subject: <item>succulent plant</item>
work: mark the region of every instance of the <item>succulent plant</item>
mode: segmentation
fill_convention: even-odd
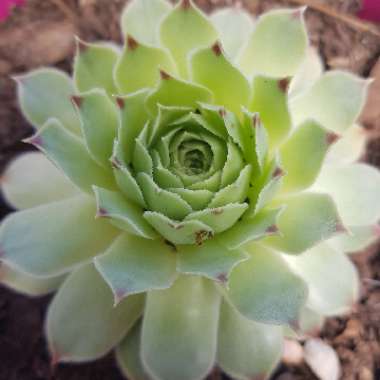
[[[273,10],[254,21],[241,7],[219,9],[208,18],[190,0],[183,0],[174,6],[163,0],[131,0],[122,15],[121,24],[125,40],[122,50],[109,43],[86,43],[78,39],[72,79],[57,69],[39,69],[17,78],[20,106],[26,118],[38,131],[27,141],[41,150],[17,157],[6,169],[1,185],[6,199],[19,211],[8,216],[1,225],[0,244],[3,283],[26,294],[39,295],[58,290],[47,313],[46,334],[53,363],[91,361],[115,348],[119,366],[130,379],[189,380],[203,379],[215,365],[236,379],[267,379],[280,359],[283,338],[317,330],[326,317],[348,312],[358,296],[358,273],[346,254],[368,245],[378,234],[380,173],[359,160],[365,144],[365,132],[355,123],[364,103],[368,82],[343,71],[324,72],[318,55],[309,45],[301,9]]]

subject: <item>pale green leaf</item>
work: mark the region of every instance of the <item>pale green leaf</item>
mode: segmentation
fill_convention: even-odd
[[[303,18],[303,8],[299,9],[283,9],[271,11],[266,13],[259,18],[256,23],[253,31],[239,59],[239,65],[246,75],[259,74],[275,77],[284,77],[293,76],[297,71],[304,59],[308,43],[307,38],[307,34]]]
[[[146,307],[143,321],[141,350],[142,360],[149,375],[158,380],[192,380],[204,378],[212,368],[215,359],[217,340],[217,328],[219,315],[220,297],[214,286],[210,281],[197,276],[180,276],[172,287],[166,290],[148,292]]]
[[[38,69],[27,74],[16,78],[18,86],[18,97],[20,106],[23,113],[31,124],[38,129],[44,125],[49,119],[53,117],[58,119],[68,129],[76,133],[80,133],[80,123],[73,106],[71,103],[70,98],[75,92],[74,86],[70,78],[63,72],[57,69],[46,68],[42,69]]]
[[[1,259],[16,269],[37,276],[53,276],[66,272],[79,263],[90,259],[103,251],[113,240],[117,235],[118,231],[105,221],[95,220],[96,209],[93,200],[85,195],[76,197],[22,211],[9,215],[0,226],[0,243]]]
[[[6,201],[12,206],[18,209],[25,209],[71,197],[78,193],[77,189],[41,152],[29,152],[21,155],[14,159],[7,167],[1,177],[0,184]]]
[[[302,307],[305,303],[307,298],[307,284],[299,277],[292,273],[292,272],[280,254],[255,244],[252,244],[245,249],[252,255],[249,260],[240,264],[232,271],[229,282],[229,286],[228,297],[241,314],[247,318],[259,322],[274,324],[293,324],[298,318]]]
[[[221,315],[219,325],[217,362],[223,371],[235,379],[240,380],[266,379],[280,361],[283,345],[283,338],[281,328],[277,326],[262,324],[249,320],[240,315],[238,311],[231,307],[227,302],[223,302],[221,309]]]
[[[143,295],[134,295],[129,297],[114,308],[112,293],[108,286],[92,264],[87,264],[75,270],[67,279],[56,295],[49,307],[47,316],[46,329],[48,343],[52,360],[56,362],[82,362],[99,358],[109,352],[124,336],[132,327],[143,312],[144,300]]]

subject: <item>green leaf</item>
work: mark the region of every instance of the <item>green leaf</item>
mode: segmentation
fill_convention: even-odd
[[[308,41],[303,16],[303,8],[298,9],[284,9],[271,11],[261,16],[258,20],[246,46],[243,51],[239,59],[239,65],[246,75],[259,74],[280,78],[294,75],[304,60]]]
[[[77,47],[76,54],[74,61],[73,74],[74,82],[79,92],[86,92],[96,88],[105,90],[110,95],[115,94],[117,91],[113,77],[113,71],[120,53],[117,47],[111,44],[99,43],[94,44],[86,43],[78,38],[77,37],[76,42]]]
[[[348,232],[338,235],[329,240],[328,243],[330,245],[340,252],[351,253],[356,253],[361,251],[367,248],[374,243],[380,238],[380,226],[377,224],[373,225],[359,226],[348,226]]]
[[[11,289],[23,294],[30,296],[42,296],[48,294],[57,290],[65,279],[65,275],[50,277],[38,277],[30,275],[14,269],[8,265],[1,263],[0,266],[0,274],[1,284]]]
[[[151,45],[158,45],[158,32],[159,26],[164,16],[170,11],[171,7],[169,3],[165,0],[134,0],[129,2],[123,11],[121,18],[121,27],[124,36],[129,35],[133,36],[137,40],[143,43]]]
[[[240,116],[242,106],[247,106],[251,95],[251,89],[248,81],[240,71],[230,63],[223,53],[220,46],[217,42],[211,48],[209,47],[195,51],[192,55],[190,61],[191,78],[197,83],[206,87],[214,94],[214,102],[225,107],[230,111]]]
[[[245,249],[251,254],[251,258],[247,261],[240,264],[234,269],[230,276],[228,296],[230,300],[242,315],[249,319],[259,322],[274,324],[292,324],[298,319],[301,308],[306,303],[307,293],[307,286],[301,278],[292,273],[280,254],[255,244],[252,244]]]
[[[150,380],[143,366],[141,359],[140,351],[141,343],[141,323],[136,323],[134,326],[124,339],[118,346],[116,349],[116,359],[119,367],[122,372],[128,379],[135,380]]]
[[[246,165],[235,182],[222,189],[217,192],[212,200],[208,206],[210,208],[222,207],[230,203],[241,203],[246,199],[250,182],[252,169],[251,165]]]
[[[119,146],[117,147],[118,151],[114,152],[114,156],[117,156],[122,163],[127,164],[131,162],[134,150],[135,140],[143,129],[148,119],[148,113],[145,107],[145,100],[149,91],[146,89],[141,90],[132,94],[117,98],[117,103],[120,110],[120,122],[118,134]]]
[[[166,290],[148,292],[146,307],[143,321],[141,350],[142,360],[149,375],[155,379],[176,380],[191,380],[204,378],[209,372],[214,364],[217,340],[217,327],[219,315],[220,297],[213,284],[209,281],[198,276],[180,276],[172,287]]]
[[[173,244],[195,244],[199,245],[213,236],[213,231],[210,227],[203,223],[195,220],[178,222],[171,219],[160,213],[148,211],[144,213],[144,217],[165,239]]]
[[[217,362],[223,371],[235,379],[243,380],[262,379],[266,379],[272,372],[280,360],[282,354],[283,344],[283,335],[280,327],[257,323],[253,321],[245,319],[232,307],[226,302],[222,302],[221,315],[219,325]]]
[[[199,124],[201,125],[210,132],[224,140],[228,140],[228,135],[225,124],[224,117],[223,117],[225,109],[222,107],[203,103],[199,103],[199,109],[201,113],[201,117],[197,117],[197,114],[195,114]]]
[[[117,238],[105,253],[95,259],[95,266],[101,274],[112,290],[115,300],[115,304],[119,303],[123,298],[132,294],[146,292],[155,289],[166,289],[172,285],[176,277],[176,256],[171,247],[160,240],[153,241],[135,236],[126,233]]]
[[[247,210],[248,206],[246,203],[231,203],[225,206],[214,208],[208,208],[198,211],[190,213],[184,220],[198,220],[212,228],[215,233],[219,233],[224,231],[233,226],[242,215]]]
[[[191,206],[193,210],[202,210],[207,207],[212,198],[214,194],[208,190],[192,190],[184,188],[170,188],[170,191],[178,194]]]
[[[73,102],[76,106],[81,123],[82,132],[89,152],[94,160],[104,167],[109,168],[111,155],[113,150],[113,143],[118,127],[118,113],[116,107],[103,90],[96,89],[80,95],[72,97]]]
[[[282,236],[272,236],[265,239],[265,243],[284,252],[295,254],[299,254],[320,242],[328,239],[338,232],[340,232],[344,229],[339,218],[335,203],[329,195],[323,194],[307,192],[298,194],[286,199],[281,200],[281,204],[286,207],[279,217],[278,226]]]
[[[13,207],[19,209],[25,209],[71,197],[78,193],[77,189],[41,152],[30,152],[22,154],[14,159],[7,167],[1,177],[0,183],[2,192],[7,202]]]
[[[220,186],[221,178],[221,171],[216,171],[215,173],[208,178],[204,180],[191,184],[188,188],[192,190],[203,190],[201,189],[207,190],[213,192],[217,191]]]
[[[171,74],[175,74],[175,65],[168,53],[163,49],[145,45],[138,42],[131,37],[128,37],[124,50],[115,67],[115,80],[118,88],[121,93],[132,93],[147,87],[150,88],[154,87],[159,81],[159,68]]]
[[[323,163],[327,151],[329,147],[334,141],[336,135],[329,133],[317,123],[311,120],[302,123],[281,147],[280,151],[282,167],[287,174],[283,180],[282,191],[297,191],[305,189],[311,186],[317,178]]]
[[[211,102],[213,97],[211,92],[205,87],[182,80],[173,77],[161,71],[161,80],[157,88],[150,93],[146,100],[146,105],[150,112],[155,116],[158,112],[158,104],[166,106],[179,106],[196,108],[199,102]]]
[[[143,295],[136,295],[129,297],[114,308],[112,293],[100,275],[92,264],[87,264],[75,270],[67,279],[49,306],[46,325],[47,338],[52,359],[55,362],[82,362],[99,358],[109,352],[123,337],[132,327],[143,312],[144,300]]]
[[[338,315],[349,312],[359,297],[359,278],[356,268],[346,255],[330,247],[327,244],[323,243],[298,256],[292,256],[286,255],[286,260],[294,272],[302,278],[308,284],[309,294],[307,303],[308,307],[320,314],[329,316]]]
[[[270,146],[272,147],[282,142],[290,132],[291,128],[291,120],[287,102],[287,87],[289,82],[286,78],[280,80],[262,76],[255,76],[253,82],[253,97],[250,106],[250,111],[258,113],[263,124],[269,136]]]
[[[142,215],[142,209],[138,206],[130,202],[118,192],[111,191],[94,186],[93,188],[97,203],[97,217],[102,218],[107,218],[114,225],[132,234],[148,239],[153,239],[157,236],[148,224],[147,224]]]
[[[349,164],[359,160],[364,155],[366,147],[368,135],[365,129],[358,125],[355,124],[345,131],[345,132],[331,147],[328,151],[326,157],[326,163],[331,164]]]
[[[379,196],[380,182],[380,171],[373,167],[363,163],[355,163],[350,165],[340,166],[328,166],[324,167],[315,185],[315,189],[329,193],[335,200],[340,215],[344,223],[348,225],[367,225],[377,223],[380,218],[380,200]]]
[[[223,188],[229,185],[235,181],[244,167],[244,163],[242,155],[240,150],[236,144],[229,140],[227,146],[228,151],[226,160],[222,171],[221,186]]]
[[[184,274],[191,274],[203,276],[222,283],[227,283],[229,275],[235,266],[249,257],[242,250],[229,250],[219,242],[217,238],[212,239],[207,241],[199,247],[195,247],[194,245],[185,245],[178,247],[178,271]]]
[[[310,90],[292,99],[290,106],[294,124],[299,124],[306,119],[311,118],[315,120],[328,129],[340,133],[348,129],[355,121],[359,115],[364,105],[369,82],[346,72],[334,71],[326,73],[312,86]]]
[[[203,14],[191,1],[185,0],[181,0],[163,20],[160,27],[160,36],[162,44],[168,48],[175,60],[181,77],[188,78],[188,57],[190,52],[197,48],[209,45],[217,39],[217,32],[213,26]]]
[[[147,123],[142,131],[139,136],[135,141],[134,154],[133,152],[132,162],[133,168],[136,173],[143,172],[150,176],[153,174],[153,162],[147,147],[147,139],[149,124]]]
[[[19,104],[23,113],[29,122],[37,129],[41,127],[52,117],[56,118],[68,129],[76,133],[80,133],[80,123],[75,111],[71,103],[70,98],[75,92],[73,84],[70,78],[63,72],[59,70],[46,68],[44,69],[38,69],[23,76],[15,78],[17,83]]]
[[[112,174],[96,163],[89,154],[83,141],[79,138],[65,129],[59,121],[55,119],[50,119],[35,135],[24,141],[34,145],[44,153],[61,169],[70,180],[82,190],[89,193],[91,192],[91,188],[94,184],[110,188],[114,187],[114,182]]]
[[[150,210],[159,212],[169,217],[177,220],[181,220],[192,211],[190,205],[185,201],[177,194],[171,192],[160,188],[155,184],[151,177],[150,177],[145,173],[138,173],[137,180],[142,190],[145,199],[148,206]]]
[[[242,48],[245,44],[253,28],[253,19],[251,15],[238,6],[233,6],[219,9],[212,13],[210,17],[213,23],[218,30],[223,47],[229,57],[233,60],[235,59]]]
[[[79,196],[74,198],[48,204],[12,214],[5,219],[0,228],[0,242],[1,260],[16,269],[31,275],[40,276],[55,276],[66,272],[79,263],[90,259],[103,251],[113,240],[116,236],[118,231],[107,222],[95,220],[95,205],[92,199],[86,196]],[[80,225],[80,233],[77,232]]]
[[[277,225],[279,216],[283,209],[264,209],[252,217],[243,218],[242,220],[237,222],[231,229],[225,232],[221,236],[223,243],[230,249],[234,249],[239,247],[254,240],[257,240],[265,236],[278,233],[278,229]]]

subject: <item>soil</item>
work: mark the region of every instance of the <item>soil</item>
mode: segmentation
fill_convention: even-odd
[[[32,149],[19,141],[32,133],[31,128],[21,115],[15,100],[15,86],[9,76],[43,65],[54,65],[70,72],[73,53],[73,35],[77,34],[84,40],[110,40],[121,41],[118,25],[118,15],[126,0],[55,0],[47,1],[29,0],[24,7],[15,9],[11,17],[0,25],[0,172],[11,158],[22,151]],[[43,335],[43,323],[46,307],[51,297],[32,299],[14,293],[4,288],[0,288],[0,380],[118,380],[122,378],[111,355],[92,363],[77,365],[61,365],[51,368]],[[320,335],[337,351],[342,367],[342,380],[369,380],[380,379],[380,285],[368,280],[380,280],[380,245],[374,247],[352,257],[362,277],[361,297],[352,314],[343,318],[328,319]],[[372,87],[368,103],[361,120],[370,137],[365,159],[380,168],[380,60],[380,38],[368,33],[360,32],[330,16],[309,9],[305,14],[312,42],[320,51],[327,67],[349,70],[364,76],[372,76],[377,78]],[[311,380],[316,379],[305,364],[287,366],[282,364],[271,380]],[[291,4],[295,1],[269,0],[248,0],[240,2],[255,15],[267,9]],[[343,14],[356,12],[360,8],[359,0],[319,0]],[[198,4],[207,11],[223,5],[238,2],[234,0],[197,0]],[[11,211],[0,197],[0,219]],[[216,372],[209,377],[215,380],[223,378],[220,373]]]

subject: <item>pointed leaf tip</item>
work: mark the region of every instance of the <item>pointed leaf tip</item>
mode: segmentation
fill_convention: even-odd
[[[125,104],[125,100],[123,98],[119,97],[115,97],[116,103],[119,108],[120,109],[124,109]]]
[[[287,93],[288,91],[291,79],[292,78],[287,77],[287,78],[280,79],[278,82],[278,86],[280,90],[284,93]]]
[[[107,209],[106,211],[104,208],[99,208],[96,213],[95,218],[107,217],[108,215]]]
[[[158,71],[160,72],[160,76],[162,80],[168,80],[172,78],[167,72],[161,69]]]
[[[307,8],[307,6],[303,6],[296,9],[295,9],[293,13],[291,13],[291,17],[298,20],[302,18]]]
[[[127,45],[128,49],[133,51],[134,50],[138,47],[139,44],[132,36],[128,35],[127,38]]]
[[[260,123],[261,125],[261,120],[259,115],[258,113],[254,113],[253,117],[252,118],[252,125],[255,129]]]
[[[192,5],[190,0],[182,0],[180,4],[180,7],[184,10],[188,10]]]
[[[226,285],[228,281],[228,274],[226,273],[221,273],[216,276],[216,280],[223,285]]]
[[[326,136],[326,142],[328,146],[332,145],[338,141],[342,136],[333,132],[328,132]]]
[[[279,233],[279,229],[277,225],[271,225],[273,226],[269,226],[266,230],[266,232],[265,230],[266,234],[275,234]]]
[[[280,167],[276,167],[276,168],[273,173],[273,178],[276,178],[284,176],[285,174],[284,170]]]
[[[217,43],[216,41],[212,47],[212,50],[216,56],[218,56],[222,55],[222,51],[223,52],[221,44],[217,41]]]
[[[41,136],[41,135],[36,134],[32,136],[23,140],[22,141],[22,142],[33,145],[37,147],[41,147],[43,144],[43,140]]]
[[[70,96],[72,97],[70,98],[72,102],[76,107],[80,108],[82,104],[83,100],[83,98],[79,96],[75,95],[72,95],[74,96]]]
[[[86,50],[87,52],[88,47],[89,47],[87,43],[82,40],[77,36],[75,36],[76,45],[78,54],[83,54]]]

